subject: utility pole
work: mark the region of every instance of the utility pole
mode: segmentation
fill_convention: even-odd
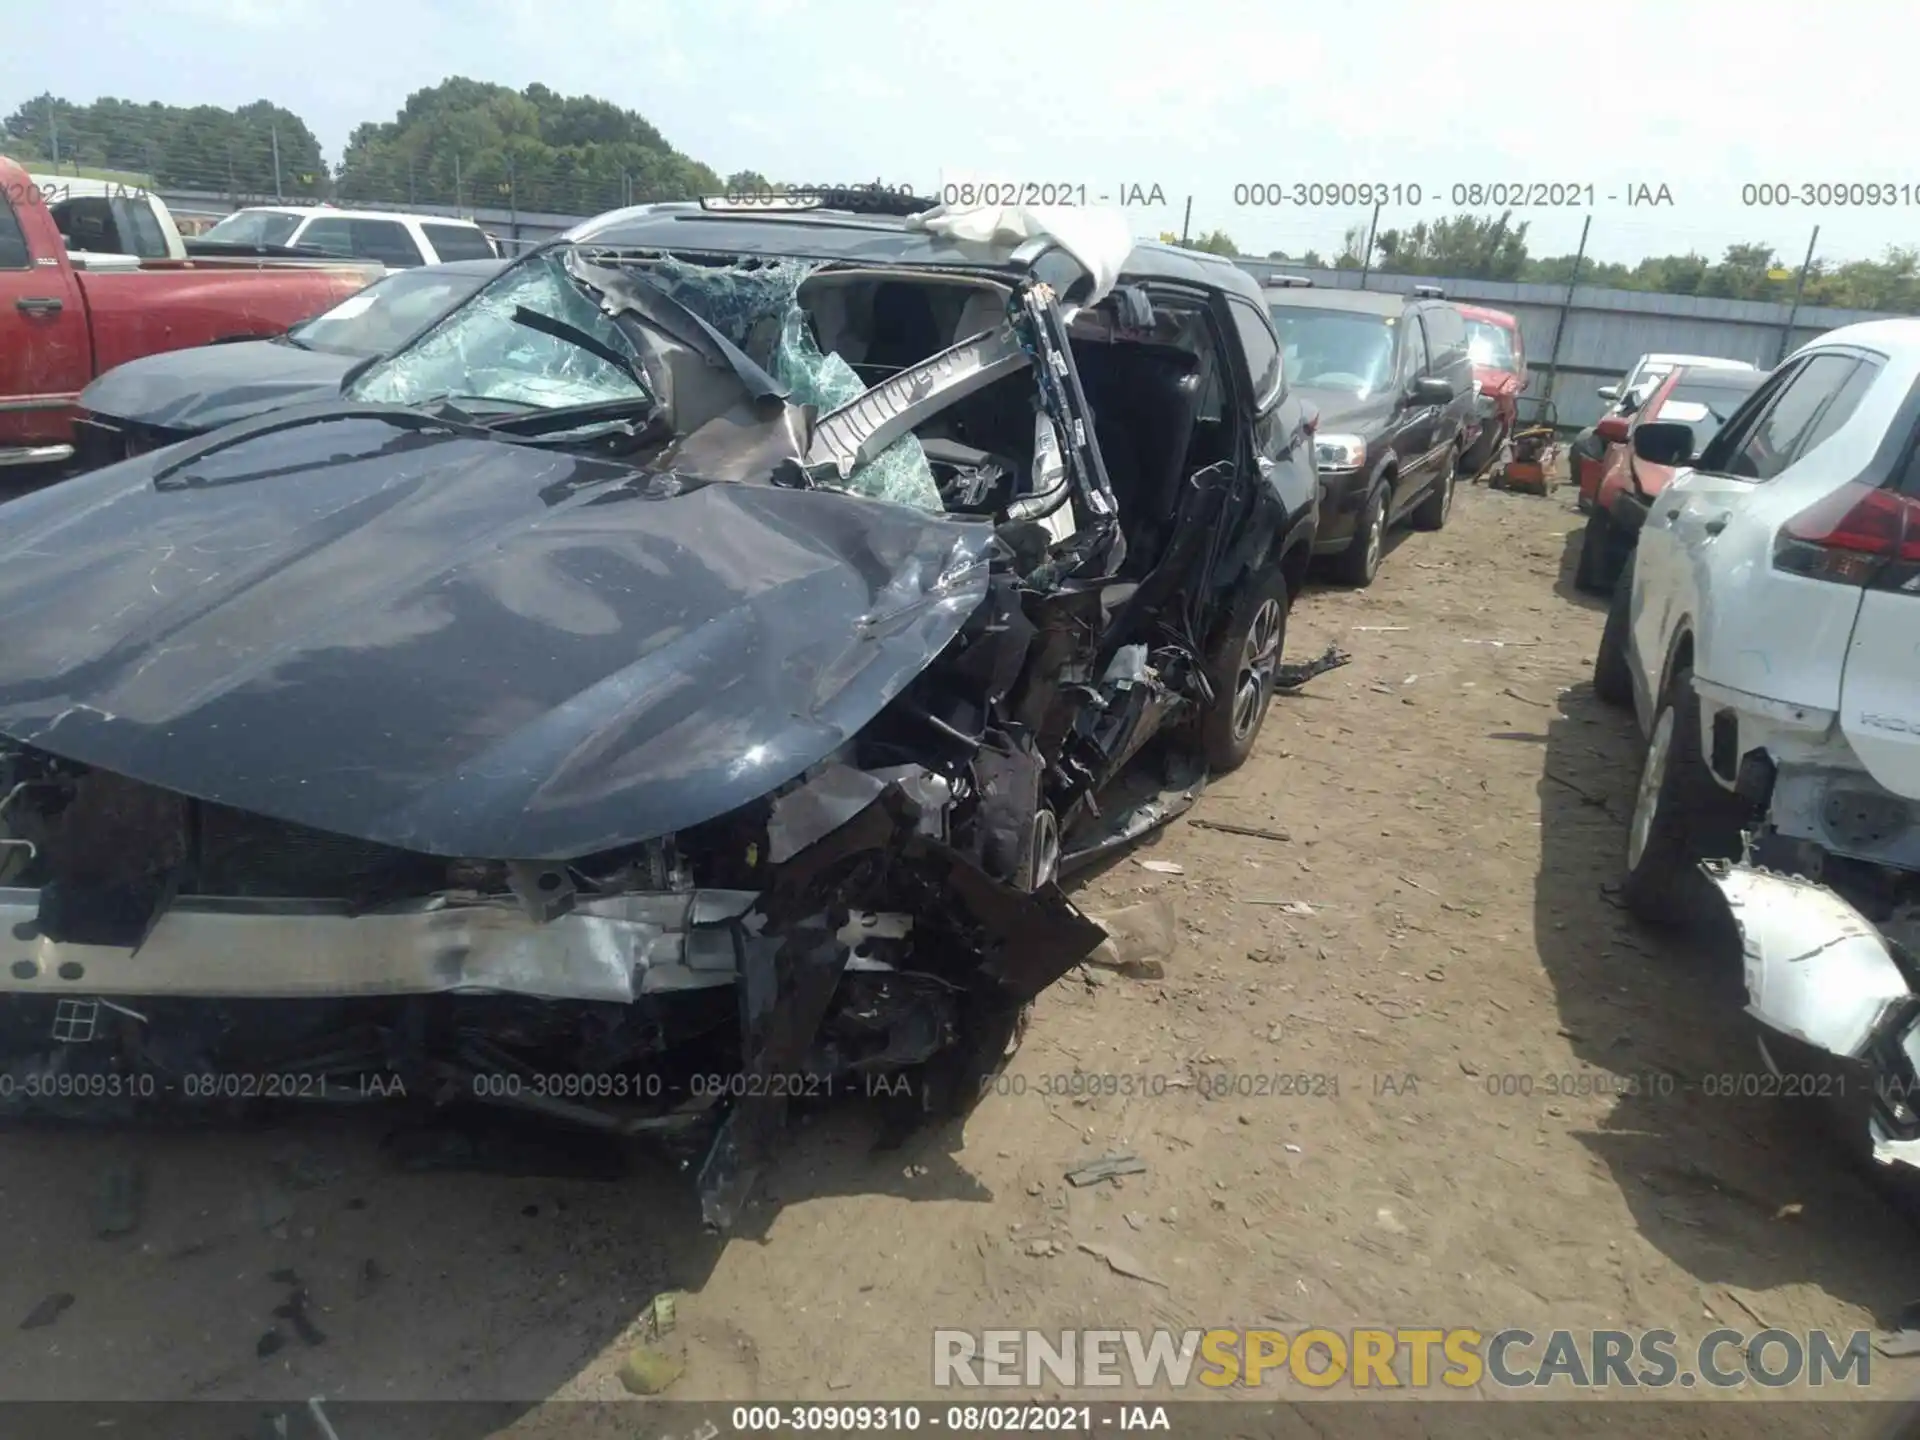
[[[1360,289],[1366,289],[1371,267],[1371,261],[1374,251],[1377,232],[1377,225],[1381,207],[1380,202],[1376,202],[1368,227],[1360,283]]]
[[[1793,299],[1782,334],[1775,364],[1783,359],[1791,345],[1791,338],[1795,321],[1801,304],[1806,282],[1814,255],[1820,228],[1817,224],[1813,229],[1803,264],[1800,270]]]
[[[1556,327],[1548,361],[1544,400],[1552,401],[1557,373],[1557,359],[1570,310],[1574,291],[1588,238],[1591,221],[1591,213],[1584,218],[1582,231],[1564,299],[1556,320]]]
[[[49,136],[50,158],[53,167],[57,173],[60,161],[57,122],[57,115],[50,99],[45,106]]]
[[[276,201],[283,198],[281,163],[276,124],[269,127],[272,149],[275,195]]]
[[[1192,204],[1192,196],[1188,195],[1186,202],[1181,235],[1181,246],[1186,246],[1189,239]]]
[[[462,185],[461,176],[461,164],[459,155],[456,153],[453,158],[454,186],[454,204],[456,215],[460,212],[462,203],[461,198]]]

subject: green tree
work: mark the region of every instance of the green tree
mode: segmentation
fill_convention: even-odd
[[[1240,253],[1232,238],[1224,230],[1216,229],[1206,234],[1184,241],[1173,231],[1160,232],[1159,239],[1163,243],[1199,251],[1203,251],[1232,258]]]
[[[51,166],[56,156],[64,170],[77,165],[149,177],[157,185],[251,196],[311,196],[326,192],[329,179],[317,139],[300,116],[263,98],[233,110],[212,106],[182,107],[104,97],[83,105],[44,93],[23,103],[0,123],[0,138],[8,152],[32,164]]]
[[[714,170],[674,150],[653,125],[637,113],[591,96],[563,96],[538,83],[518,92],[497,84],[456,77],[412,94],[392,121],[363,123],[351,133],[338,173],[337,188],[342,198],[389,202],[408,199],[465,206],[492,205],[567,214],[594,213],[630,203],[693,198],[722,192],[725,187]]]

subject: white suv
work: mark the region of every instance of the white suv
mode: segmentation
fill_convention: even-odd
[[[1733,907],[1744,936],[1751,1013],[1772,1030],[1770,1055],[1789,1043],[1897,1070],[1920,1111],[1920,1008],[1891,952],[1920,953],[1920,453],[1920,319],[1869,322],[1828,333],[1781,364],[1652,503],[1608,618],[1593,678],[1601,699],[1633,706],[1648,742],[1629,839],[1624,897],[1636,916],[1673,925],[1694,918],[1710,877]],[[1635,429],[1635,453],[1652,463],[1683,463],[1693,448],[1689,426],[1651,421]],[[1903,1102],[1876,1120],[1875,1140],[1920,1157],[1920,1123]]]
[[[384,264],[389,270],[464,260],[499,258],[493,242],[474,222],[449,217],[341,209],[330,206],[256,206],[243,209],[221,220],[199,239],[210,242],[311,248],[338,256]]]

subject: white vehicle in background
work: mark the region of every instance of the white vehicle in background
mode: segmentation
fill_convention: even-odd
[[[1620,383],[1598,387],[1597,393],[1601,398],[1617,404],[1621,400],[1650,393],[1655,383],[1680,366],[1753,371],[1757,367],[1750,363],[1726,358],[1668,353],[1654,353],[1641,356]]]
[[[1689,469],[1681,469],[1653,504],[1640,533],[1630,576],[1618,587],[1595,668],[1595,689],[1612,704],[1632,703],[1648,743],[1630,830],[1624,900],[1642,920],[1675,925],[1697,917],[1712,882],[1741,928],[1749,1005],[1768,1065],[1801,1093],[1843,1099],[1864,1119],[1878,1159],[1920,1167],[1920,570],[1920,319],[1870,322],[1833,331],[1793,354],[1738,408]],[[1648,421],[1635,430],[1636,455],[1653,463],[1684,463],[1693,443],[1686,425]]]
[[[382,264],[390,270],[456,261],[498,259],[498,251],[488,235],[473,221],[441,216],[337,208],[329,205],[265,205],[243,208],[226,217],[198,238],[205,243],[253,247],[296,248]]]

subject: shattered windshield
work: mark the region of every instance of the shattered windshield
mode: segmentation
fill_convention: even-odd
[[[606,315],[567,270],[564,250],[555,250],[506,272],[408,348],[370,367],[348,387],[347,398],[366,402],[416,405],[443,398],[493,401],[544,409],[650,397],[638,377],[638,354],[632,339]],[[514,319],[522,308],[571,328],[629,360],[631,366],[617,365],[578,342]]]
[[[850,403],[869,388],[839,353],[822,351],[815,341],[810,322],[797,297],[800,285],[818,265],[800,260],[747,258],[723,265],[694,264],[669,256],[655,261],[646,272],[660,288],[703,319],[763,367],[788,390],[793,404],[814,406],[823,415]],[[844,482],[824,482],[838,489],[938,513],[943,509],[937,482],[920,441],[910,433],[847,476]]]

